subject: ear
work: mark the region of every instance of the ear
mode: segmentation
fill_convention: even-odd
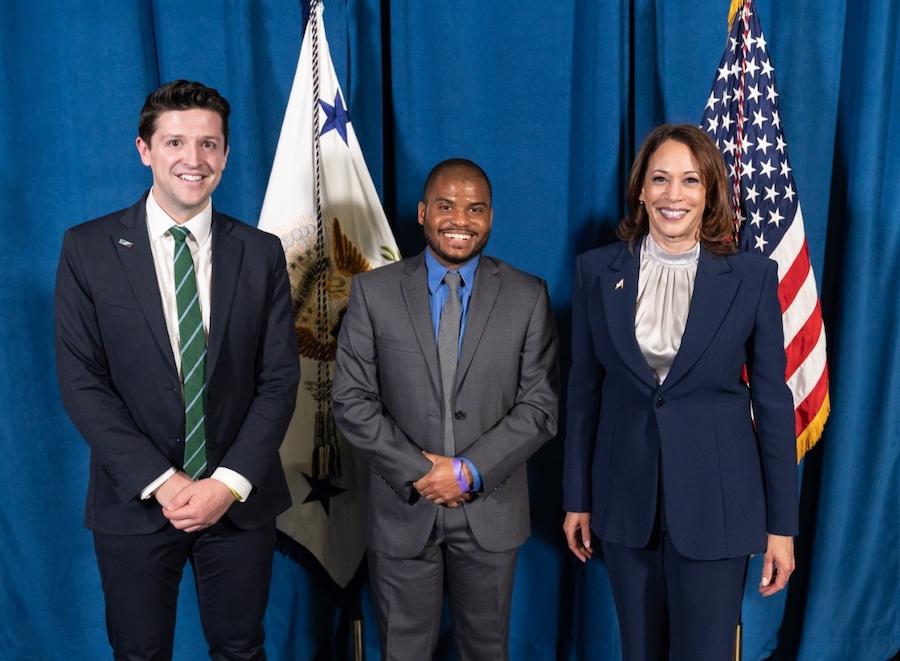
[[[418,210],[417,215],[418,221],[420,225],[424,226],[426,205],[423,200],[418,203]]]
[[[227,147],[226,145],[224,157],[221,169],[223,172],[226,168],[227,164],[227,160],[230,153],[230,145],[228,145]]]
[[[146,166],[151,166],[150,155],[150,145],[144,141],[141,137],[137,137],[135,143],[137,149],[140,155],[142,163]]]

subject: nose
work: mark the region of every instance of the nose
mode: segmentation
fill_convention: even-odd
[[[466,222],[466,213],[464,209],[457,207],[451,213],[450,218],[450,222],[454,225],[464,225]]]
[[[186,149],[184,153],[185,157],[186,165],[195,166],[199,164],[200,160],[201,147],[197,143],[190,142],[186,145]]]
[[[665,189],[665,197],[669,200],[673,201],[677,201],[681,199],[681,186],[680,182],[673,178],[673,179],[669,181]]]

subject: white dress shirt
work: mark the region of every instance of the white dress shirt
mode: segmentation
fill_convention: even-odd
[[[175,293],[174,270],[174,239],[169,233],[169,229],[177,223],[156,203],[152,189],[146,201],[147,226],[156,275],[166,324],[175,363],[180,375],[181,361],[177,303]],[[209,328],[212,263],[212,242],[211,235],[212,209],[211,202],[201,211],[181,225],[190,232],[186,241],[193,260],[204,331],[208,339]],[[210,477],[222,482],[238,495],[241,503],[249,496],[252,486],[248,480],[234,470],[219,466]],[[149,499],[161,485],[177,471],[173,466],[141,491],[141,499]]]

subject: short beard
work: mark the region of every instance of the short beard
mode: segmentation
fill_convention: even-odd
[[[482,253],[489,240],[490,234],[489,230],[483,237],[483,239],[477,249],[464,258],[449,255],[440,250],[439,246],[435,244],[428,232],[425,232],[426,244],[431,252],[442,261],[459,266],[469,261]]]

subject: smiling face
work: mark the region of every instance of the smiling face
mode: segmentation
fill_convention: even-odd
[[[658,244],[668,252],[679,253],[690,249],[698,240],[703,217],[707,190],[702,181],[700,171],[688,146],[675,140],[666,140],[650,155],[639,199],[644,204],[649,220],[649,233]]]
[[[144,165],[150,167],[153,175],[153,195],[160,207],[179,224],[187,221],[206,207],[212,194],[219,182],[226,165],[228,152],[224,136],[221,116],[213,110],[194,108],[186,110],[171,110],[160,113],[155,122],[155,129],[149,142],[137,137],[136,145]]]
[[[418,206],[418,221],[423,226],[427,243],[432,253],[439,262],[448,268],[455,269],[482,251],[489,238],[493,214],[490,189],[486,181],[467,172],[450,170],[438,175],[427,189],[424,199]]]

